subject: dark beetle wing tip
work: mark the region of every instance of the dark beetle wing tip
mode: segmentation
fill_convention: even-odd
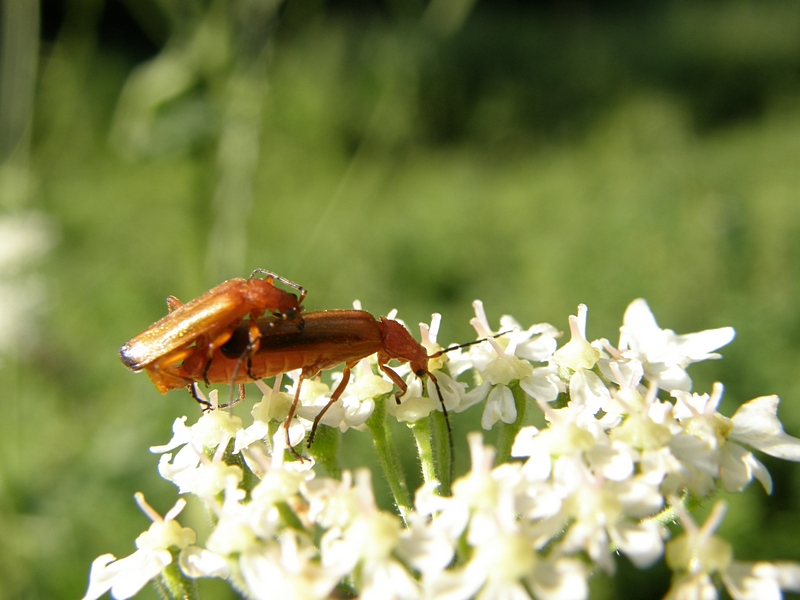
[[[134,371],[140,370],[141,366],[134,356],[133,357],[127,343],[120,348],[119,353],[121,360],[126,367]]]

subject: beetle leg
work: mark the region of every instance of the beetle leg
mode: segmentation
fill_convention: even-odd
[[[252,357],[258,350],[260,346],[261,333],[259,328],[255,321],[251,317],[249,331],[249,342],[247,350],[247,374],[250,379],[254,380],[256,379],[253,375],[251,370],[252,366]]]
[[[289,432],[290,426],[298,405],[300,392],[303,381],[307,378],[305,372],[301,374],[301,375],[297,383],[296,391],[294,397],[284,424],[285,431],[286,445],[290,452],[301,461],[307,460],[295,450],[291,443]]]
[[[342,379],[332,394],[328,402],[317,415],[313,422],[312,428],[307,441],[307,448],[311,446],[321,419],[326,412],[340,397],[344,391],[351,377],[351,369],[358,361],[355,363],[346,363],[342,373]]]
[[[184,305],[179,299],[171,295],[166,298],[167,307],[169,312],[172,312],[178,308]]]
[[[182,368],[179,364],[188,356],[192,354],[193,349],[189,348],[174,352],[155,361],[145,366],[144,369],[154,384],[161,393],[180,388],[192,383],[193,379],[185,374]]]
[[[210,385],[208,378],[208,374],[211,364],[213,357],[212,357],[207,360],[203,373],[203,378],[204,382],[207,387]]]
[[[397,404],[400,404],[400,399],[407,391],[408,387],[404,380],[392,369],[387,365],[383,364],[379,364],[379,368],[390,378],[399,389],[399,391],[395,393],[395,399]]]
[[[252,370],[252,356],[248,356],[247,358],[247,362],[246,366],[247,370],[247,376],[251,379],[256,381],[256,377],[253,375]]]
[[[188,384],[187,389],[193,398],[201,407],[201,411],[205,413],[213,409],[211,403],[201,397],[198,393],[196,387],[196,383],[193,383],[189,385]]]
[[[238,384],[238,394],[236,399],[230,399],[228,403],[218,406],[218,408],[223,409],[231,407],[245,400],[245,388],[244,384]]]
[[[207,345],[207,354],[208,358],[203,373],[203,379],[206,385],[209,386],[208,375],[211,364],[213,358],[213,354],[216,349],[222,347],[231,337],[236,327],[231,327],[225,331]]]
[[[246,369],[246,373],[249,379],[256,381],[258,378],[252,374],[252,358],[259,348],[261,335],[260,330],[255,322],[251,318],[248,336],[248,345],[239,357],[235,366],[231,383],[232,384],[237,378],[241,364],[245,361]],[[206,366],[206,374],[210,366],[211,358]]]

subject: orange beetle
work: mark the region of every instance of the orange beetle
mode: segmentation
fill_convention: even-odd
[[[397,401],[407,390],[406,382],[387,364],[390,360],[410,363],[412,371],[419,377],[429,376],[438,389],[438,382],[428,369],[428,359],[442,355],[444,350],[429,356],[426,350],[399,322],[385,318],[378,319],[364,310],[333,310],[305,313],[303,330],[273,318],[258,319],[256,324],[260,331],[258,348],[254,352],[250,343],[251,336],[248,325],[242,325],[235,330],[228,341],[214,352],[210,362],[205,354],[194,353],[186,357],[179,369],[183,381],[206,381],[210,383],[243,384],[298,369],[302,369],[292,404],[285,422],[287,445],[297,456],[288,439],[289,426],[296,410],[303,381],[317,375],[320,371],[344,364],[343,376],[327,404],[315,418],[308,441],[311,445],[320,420],[327,410],[339,399],[350,379],[351,369],[362,359],[377,352],[379,368],[398,386]],[[442,407],[446,418],[447,413],[442,400]]]
[[[275,323],[290,323],[292,328],[299,330],[303,328],[302,303],[306,293],[304,288],[272,272],[256,269],[247,280],[239,278],[226,281],[184,305],[173,296],[166,299],[170,313],[121,347],[120,356],[125,366],[134,371],[145,370],[157,388],[162,393],[192,384],[193,379],[185,378],[180,365],[189,356],[203,357],[206,366],[216,350],[226,343],[248,314],[251,320],[247,327],[248,345],[252,353],[257,350],[262,333],[254,321],[268,311],[277,316]],[[275,280],[299,291],[299,297],[275,286]]]

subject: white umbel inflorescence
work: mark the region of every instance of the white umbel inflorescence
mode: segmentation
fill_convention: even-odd
[[[173,440],[151,450],[162,455],[158,471],[184,494],[199,496],[214,517],[214,528],[203,544],[196,544],[194,532],[175,522],[183,500],[162,519],[141,500],[154,525],[137,540],[138,551],[124,559],[101,555],[92,566],[86,600],[96,599],[108,591],[119,600],[133,595],[149,580],[158,579],[165,590],[192,588],[170,585],[169,578],[222,577],[247,598],[323,599],[334,595],[372,599],[579,599],[588,597],[590,575],[599,570],[613,576],[618,552],[640,569],[664,559],[673,573],[672,598],[717,598],[716,580],[735,598],[781,597],[781,590],[800,591],[800,564],[735,561],[732,546],[715,534],[726,508],[720,502],[702,527],[695,524],[686,507],[687,498],[705,498],[719,489],[739,493],[755,478],[769,494],[773,482],[753,450],[800,462],[800,440],[786,434],[777,418],[778,397],[768,395],[743,404],[730,418],[718,412],[723,386],[717,383],[709,394],[693,393],[687,367],[697,361],[721,357],[715,352],[735,337],[731,327],[680,335],[658,326],[646,302],[640,298],[627,307],[617,347],[605,339],[588,341],[586,306],[568,319],[570,340],[558,348],[559,330],[545,323],[524,329],[511,317],[502,317],[499,329],[491,329],[481,303],[476,301],[473,325],[483,342],[445,355],[429,365],[443,395],[402,367],[397,369],[410,386],[397,406],[391,382],[377,369],[374,357],[358,364],[342,397],[321,422],[331,428],[376,431],[371,420],[385,415],[413,426],[445,407],[452,418],[480,403],[484,430],[500,424],[513,434],[505,456],[485,444],[480,433],[468,434],[472,468],[453,482],[448,495],[430,478],[415,494],[413,506],[400,515],[377,507],[369,470],[345,471],[335,478],[319,476],[313,459],[286,461],[283,427],[291,396],[262,384],[263,400],[253,407],[251,425],[223,411],[210,411],[189,427],[185,417],[175,421]],[[298,445],[332,392],[328,384],[306,381],[288,439]],[[423,341],[436,351],[437,317],[431,327],[422,326]],[[539,411],[543,427],[524,426],[522,415]],[[663,523],[676,518],[681,528],[670,536]],[[397,468],[397,461],[383,460],[384,469]],[[335,455],[318,464],[335,464]]]

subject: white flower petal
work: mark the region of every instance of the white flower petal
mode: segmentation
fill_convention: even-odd
[[[588,574],[586,566],[580,560],[568,559],[561,559],[554,561],[541,562],[536,565],[530,580],[531,588],[537,600],[583,600],[588,597]]]
[[[646,521],[637,525],[622,523],[612,531],[612,539],[623,553],[629,558],[634,565],[641,569],[646,569],[662,556],[664,548],[663,539],[663,529],[653,521]]]
[[[183,573],[192,578],[209,577],[227,578],[230,573],[230,566],[227,560],[221,556],[204,548],[196,546],[189,546],[181,551],[179,558],[179,564]]]
[[[489,430],[498,420],[508,424],[513,423],[517,417],[517,413],[513,395],[510,389],[503,385],[498,385],[493,387],[487,399],[481,422],[483,429]]]
[[[581,369],[574,372],[570,380],[569,386],[571,402],[575,403],[576,406],[585,407],[591,414],[595,414],[600,410],[605,409],[611,401],[611,396],[609,390],[598,376],[594,373],[585,369]]]
[[[730,493],[736,493],[742,491],[750,482],[754,476],[761,482],[766,492],[770,494],[772,490],[772,483],[771,478],[766,468],[761,462],[757,460],[751,452],[734,443],[727,443],[724,447],[721,455],[720,474],[725,490]]]
[[[90,585],[83,600],[95,600],[110,590],[113,597],[119,600],[125,600],[133,596],[152,579],[158,575],[173,560],[168,550],[153,551],[138,550],[129,556],[115,561],[114,556],[110,554],[102,555],[93,561],[90,577]]]
[[[776,416],[779,399],[775,394],[754,399],[740,406],[732,418],[734,429],[728,438],[747,445],[778,458],[800,462],[800,440],[785,433],[782,425]]]
[[[553,366],[535,368],[530,376],[525,377],[520,380],[520,387],[529,395],[535,399],[547,402],[555,400],[559,394],[559,390],[557,374],[557,369],[554,364]]]
[[[161,453],[168,452],[178,447],[191,442],[191,428],[187,427],[186,424],[187,417],[183,416],[175,420],[173,424],[173,437],[166,445],[156,446],[151,446],[149,450],[153,453]]]
[[[95,600],[99,598],[112,588],[115,573],[107,569],[107,565],[114,562],[117,558],[112,554],[105,554],[98,557],[93,561],[90,572],[89,582],[89,586],[85,595],[82,600]]]
[[[751,563],[738,561],[734,561],[721,575],[726,588],[733,599],[738,600],[781,600],[783,596],[780,583],[780,574],[783,570],[792,578],[792,570],[797,578],[800,565],[784,563],[794,568],[782,569],[776,565],[764,562]],[[789,587],[785,589],[794,589]]]

